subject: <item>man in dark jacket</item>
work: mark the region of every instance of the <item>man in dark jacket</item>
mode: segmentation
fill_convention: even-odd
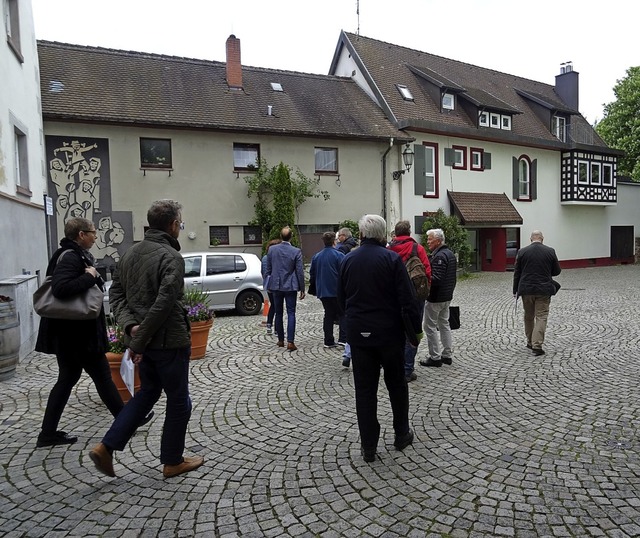
[[[430,367],[440,367],[443,363],[451,366],[453,355],[453,345],[451,329],[449,323],[449,308],[457,280],[457,263],[454,253],[446,246],[444,233],[442,229],[432,229],[427,231],[427,243],[430,253],[431,274],[432,278],[430,291],[425,308],[424,327],[429,349],[429,359],[419,361],[420,365]]]
[[[557,256],[553,248],[543,245],[543,235],[541,231],[535,229],[530,236],[530,245],[519,250],[515,260],[513,286],[513,293],[515,297],[521,296],[524,309],[524,322],[527,345],[537,357],[544,354],[543,346],[547,322],[551,296],[557,292],[552,277],[560,274],[561,270]]]
[[[424,247],[416,242],[411,236],[411,223],[405,219],[397,223],[395,227],[395,237],[388,247],[390,249],[399,254],[402,260],[405,264],[411,255],[415,244],[417,253],[425,268],[425,274],[431,283],[431,269],[429,260]],[[408,340],[406,341],[404,354],[405,360],[405,374],[408,383],[418,378],[414,371],[415,361],[415,357],[417,353],[417,348],[410,344]],[[421,322],[423,317],[425,302],[424,300],[419,300],[419,306]]]
[[[353,249],[357,247],[357,243],[356,239],[352,235],[351,229],[345,227],[338,230],[338,243],[336,247],[339,251],[346,255]]]
[[[361,245],[346,256],[341,265],[338,287],[338,303],[346,318],[347,340],[351,346],[356,402],[356,410],[361,440],[361,449],[365,462],[375,461],[377,446],[380,434],[380,425],[377,418],[377,394],[380,372],[382,367],[393,414],[394,444],[397,450],[402,450],[413,442],[413,433],[410,428],[408,414],[409,405],[408,388],[404,373],[404,358],[405,330],[414,332],[418,343],[422,335],[416,295],[404,264],[398,255],[386,248],[386,222],[379,215],[364,215],[359,222]],[[408,321],[406,329],[403,319],[403,311]]]
[[[166,412],[161,441],[160,461],[164,464],[163,475],[168,478],[193,470],[203,464],[203,457],[183,457],[186,432],[191,410],[188,380],[190,353],[190,327],[185,308],[182,302],[184,287],[184,264],[178,239],[181,227],[181,204],[171,200],[162,200],[153,203],[147,214],[150,229],[145,234],[144,240],[130,248],[119,262],[110,291],[110,301],[118,323],[125,331],[125,340],[133,359],[140,369],[141,388],[122,410],[101,442],[90,451],[90,457],[99,471],[108,476],[114,476],[112,456],[114,450],[123,450],[140,421],[159,399],[163,390],[166,395]]]
[[[344,345],[346,341],[344,322],[338,307],[337,298],[337,287],[340,264],[344,258],[344,254],[334,248],[335,232],[325,232],[322,237],[324,248],[312,257],[310,269],[310,290],[315,290],[314,294],[319,298],[322,303],[324,311],[323,325],[324,347],[331,348],[338,346],[334,337],[334,321],[338,320],[339,331],[338,342]]]

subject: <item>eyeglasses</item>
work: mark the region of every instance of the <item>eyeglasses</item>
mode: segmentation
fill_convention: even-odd
[[[95,230],[81,230],[82,232],[87,233],[91,233],[95,234],[98,232]]]

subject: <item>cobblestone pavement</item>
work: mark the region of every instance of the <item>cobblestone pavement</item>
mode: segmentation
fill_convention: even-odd
[[[14,378],[0,384],[0,536],[148,537],[199,536],[441,537],[640,536],[639,339],[640,266],[564,270],[558,279],[564,287],[552,301],[545,356],[534,358],[525,347],[521,305],[516,313],[510,291],[512,274],[482,273],[458,284],[454,302],[461,306],[462,328],[454,333],[456,349],[453,365],[436,369],[417,367],[418,379],[410,384],[411,420],[417,440],[402,453],[394,450],[390,410],[383,384],[380,391],[379,417],[383,428],[378,461],[369,465],[360,458],[351,369],[342,368],[339,350],[322,348],[320,301],[310,296],[298,303],[297,353],[282,351],[260,325],[261,318],[220,314],[215,321],[205,359],[191,362],[193,411],[187,438],[187,453],[204,455],[204,467],[175,479],[163,479],[158,457],[165,402],[160,401],[154,417],[115,458],[116,479],[97,475],[87,453],[108,427],[111,419],[85,374],[73,393],[60,427],[79,436],[77,444],[36,450],[35,439],[56,370],[54,357],[33,353],[22,361]]]

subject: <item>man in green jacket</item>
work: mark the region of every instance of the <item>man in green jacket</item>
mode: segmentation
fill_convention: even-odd
[[[188,385],[190,350],[190,326],[182,300],[184,289],[184,264],[178,240],[181,227],[181,204],[171,200],[162,200],[153,203],[147,214],[150,229],[145,234],[144,240],[130,248],[119,262],[110,291],[110,301],[118,323],[125,331],[125,341],[134,363],[139,365],[141,388],[127,404],[117,417],[101,442],[90,451],[90,457],[100,472],[111,477],[115,476],[113,465],[113,450],[123,450],[143,418],[159,399],[163,390],[166,395],[166,412],[161,441],[160,461],[164,464],[163,475],[168,478],[193,470],[203,464],[203,457],[183,457],[186,432],[191,412],[191,402]]]

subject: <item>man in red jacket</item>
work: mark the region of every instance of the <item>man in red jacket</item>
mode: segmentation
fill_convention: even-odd
[[[401,220],[395,226],[394,235],[394,239],[388,246],[389,249],[399,254],[404,264],[412,254],[413,246],[417,243],[417,253],[424,266],[429,283],[431,283],[431,268],[429,260],[424,247],[416,242],[411,236],[411,227],[410,222],[406,220]],[[405,346],[404,358],[405,362],[405,376],[408,383],[418,378],[414,370],[415,362],[415,357],[417,353],[417,348],[412,346],[407,340]],[[420,320],[422,324],[425,301],[419,301]]]

